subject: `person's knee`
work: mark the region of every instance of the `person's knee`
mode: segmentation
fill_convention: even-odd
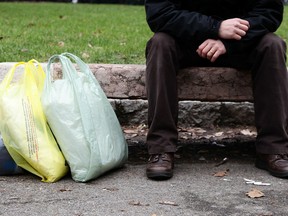
[[[148,43],[148,45],[154,47],[158,49],[166,49],[171,47],[175,47],[175,39],[171,36],[165,33],[159,32],[160,33],[155,33]]]
[[[284,40],[278,36],[272,33],[271,33],[264,35],[260,42],[260,47],[264,48],[265,51],[279,52],[286,53],[286,44]]]

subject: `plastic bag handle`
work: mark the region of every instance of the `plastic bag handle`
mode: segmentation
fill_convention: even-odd
[[[86,72],[89,70],[86,70],[90,68],[78,57],[70,53],[66,52],[61,54],[63,56],[69,57],[75,61],[76,63],[80,68],[81,72],[83,72],[90,75],[91,74]]]
[[[69,57],[76,62],[76,63],[79,67],[80,68],[80,72],[84,73],[90,77],[97,86],[100,86],[99,82],[97,80],[93,74],[92,73],[88,65],[84,62],[78,57],[70,53],[66,52],[61,54],[63,56]]]
[[[44,85],[44,81],[45,73],[39,62],[34,59],[33,59],[27,62],[19,62],[13,65],[13,67],[9,70],[7,74],[1,83],[0,87],[0,91],[2,91],[8,87],[10,85],[15,74],[16,68],[20,66],[20,65],[24,65],[24,67],[29,67],[30,71],[29,69],[28,72],[31,71],[34,73],[32,74],[36,82],[37,86],[37,89],[38,87],[41,91]],[[27,70],[24,70],[24,79],[27,77]],[[38,66],[40,70],[37,70],[35,70],[35,67],[34,62]],[[39,71],[40,71],[40,75],[39,72]]]
[[[51,77],[52,79],[51,70],[51,64],[57,59],[59,59],[63,69],[62,70],[64,79],[66,77],[71,81],[79,76],[78,75],[78,74],[75,67],[69,58],[70,58],[75,61],[75,63],[79,66],[80,70],[80,72],[86,74],[94,82],[96,86],[100,87],[100,85],[91,71],[88,65],[83,62],[80,58],[70,53],[66,52],[59,55],[53,55],[49,60],[47,66],[47,82],[45,85],[46,87],[46,84],[49,85],[51,84]],[[67,70],[72,71],[74,72],[72,73],[67,73]],[[99,89],[103,90],[100,88],[99,88]]]
[[[5,77],[1,83],[0,88],[0,90],[1,92],[9,86],[14,76],[16,68],[20,65],[24,65],[27,63],[23,62],[19,62],[15,64],[14,64],[12,68],[10,69]]]
[[[37,87],[41,93],[41,90],[42,92],[44,86],[45,76],[46,76],[44,71],[41,65],[37,60],[33,59],[31,59],[27,64],[27,65],[30,69],[30,71],[32,71],[34,79],[35,79]],[[35,65],[36,63],[36,67]],[[37,68],[38,66],[38,70]]]
[[[47,71],[46,69],[47,75],[47,85],[50,85],[51,83],[52,75],[51,71],[51,67],[52,63],[53,63],[58,59],[61,64],[62,68],[62,74],[64,78],[68,77],[67,78],[72,81],[73,79],[77,77],[77,72],[76,70],[68,58],[64,56],[60,55],[53,55],[49,60],[47,66]],[[67,72],[68,70],[70,71],[72,70],[73,72],[74,73],[69,73]]]

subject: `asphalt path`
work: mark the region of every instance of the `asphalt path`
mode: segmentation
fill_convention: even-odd
[[[225,215],[242,216],[250,215],[257,216],[288,216],[288,179],[281,179],[271,176],[265,171],[254,168],[254,156],[236,152],[232,154],[227,152],[219,155],[208,154],[206,150],[203,150],[192,158],[177,156],[174,174],[173,178],[167,181],[153,181],[146,178],[145,173],[145,158],[139,157],[138,160],[131,158],[125,167],[110,172],[92,181],[85,183],[74,182],[69,175],[55,183],[42,183],[38,177],[28,174],[13,176],[0,176],[0,215],[7,216],[40,216],[44,215],[79,216],[89,215],[110,216],[127,215],[138,216],[176,216],[181,215],[186,216],[221,216]],[[247,183],[247,179],[256,181]],[[253,190],[259,193],[248,193]],[[255,194],[261,197],[252,198]],[[216,178],[215,174],[221,176]]]

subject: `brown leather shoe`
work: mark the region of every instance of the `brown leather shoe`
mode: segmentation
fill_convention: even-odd
[[[174,153],[166,153],[162,154],[154,154],[150,156],[146,169],[146,173],[148,178],[156,180],[165,180],[170,178],[173,176],[174,160]]]
[[[255,164],[256,167],[262,169],[269,171],[271,175],[283,178],[288,177],[288,155],[284,155],[278,154],[274,155],[266,154],[258,154],[257,157]]]

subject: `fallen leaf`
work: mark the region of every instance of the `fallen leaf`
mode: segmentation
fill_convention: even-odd
[[[178,130],[178,132],[187,132],[187,129],[185,128],[180,127],[176,130]]]
[[[113,187],[115,188],[111,187],[113,188],[103,188],[103,190],[112,192],[113,191],[118,191],[120,189]]]
[[[193,132],[203,134],[201,133],[206,133],[207,131],[201,128],[191,128],[193,129],[188,129],[188,132]]]
[[[251,198],[257,198],[264,197],[265,196],[263,192],[255,188],[246,193],[247,196]]]
[[[9,197],[9,200],[16,200],[20,199],[20,197]]]
[[[58,191],[62,192],[71,191],[71,189],[61,189]]]
[[[228,169],[224,171],[220,171],[213,174],[214,177],[222,177],[227,176],[227,175],[229,171],[229,169]]]
[[[206,158],[202,156],[197,160],[201,161],[205,161],[206,159]]]
[[[140,206],[141,205],[139,201],[131,201],[130,200],[129,205]]]
[[[141,124],[137,126],[137,129],[140,130],[146,129],[148,127],[144,124]]]
[[[222,136],[224,132],[218,132],[214,134],[216,137]]]
[[[137,130],[129,129],[125,129],[124,132],[128,134],[132,134],[137,133]]]
[[[174,203],[176,202],[166,201],[160,201],[159,204],[165,205],[178,206],[178,204]]]
[[[84,52],[83,54],[82,52],[82,58],[89,58],[91,56],[89,54]]]
[[[26,52],[30,51],[26,48],[24,48],[20,50],[22,51],[20,52]]]
[[[63,41],[59,41],[58,44],[59,47],[64,47],[65,45],[65,43]]]
[[[130,200],[129,205],[138,206],[149,206],[149,204],[142,204],[138,201],[131,201]]]
[[[243,129],[245,130],[241,130],[240,133],[247,136],[252,136],[256,135],[256,132],[251,131],[248,129]]]

